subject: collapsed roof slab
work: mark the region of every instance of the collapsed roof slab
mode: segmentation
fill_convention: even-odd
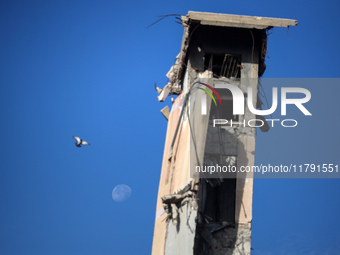
[[[246,28],[265,29],[269,29],[273,27],[285,27],[294,26],[298,24],[297,20],[287,19],[273,18],[253,16],[236,15],[226,14],[220,14],[204,12],[199,12],[189,11],[187,15],[182,17],[182,20],[191,20],[191,22],[197,22],[202,25],[221,26],[229,27]]]

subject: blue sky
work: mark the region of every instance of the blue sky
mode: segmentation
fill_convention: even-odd
[[[1,118],[0,177],[0,255],[38,254],[150,254],[151,250],[158,186],[167,122],[158,111],[171,102],[159,103],[152,84],[166,85],[166,75],[180,49],[183,27],[175,23],[175,18],[168,18],[146,30],[159,14],[186,14],[189,10],[298,19],[299,25],[289,29],[275,28],[268,40],[267,70],[264,77],[325,78],[339,76],[340,17],[338,13],[340,5],[337,1],[218,1],[105,1],[0,1],[0,114]],[[253,254],[339,254],[340,242],[338,230],[340,226],[339,179],[256,179],[254,185],[253,230]],[[339,86],[320,85],[307,87],[312,93],[311,107],[313,116],[294,130],[277,129],[265,134],[258,132],[256,154],[256,162],[294,163],[316,161],[326,163],[339,163],[339,103],[337,99]],[[111,199],[112,189],[119,184],[128,184],[132,190],[132,196],[125,202],[117,203]],[[91,146],[76,148],[72,135],[79,136],[90,142]]]

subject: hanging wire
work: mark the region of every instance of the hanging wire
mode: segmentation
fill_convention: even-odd
[[[173,16],[177,18],[177,17],[181,17],[183,15],[177,14],[169,14],[165,15],[161,15],[156,17],[161,17],[159,19],[146,27],[147,28],[151,27],[152,26],[166,18],[169,17]]]

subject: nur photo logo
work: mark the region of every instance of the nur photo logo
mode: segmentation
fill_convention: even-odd
[[[204,94],[203,96],[202,94],[202,98],[201,111],[202,115],[206,115],[207,113],[207,101],[206,94]],[[222,107],[222,101],[219,95],[215,89],[211,86],[205,83],[199,82],[198,84],[204,85],[205,86],[211,90],[217,97]],[[213,95],[206,89],[199,87],[197,88],[200,89],[207,93],[212,99],[215,105],[216,107],[217,105],[216,101]]]
[[[271,123],[271,127],[275,126],[274,122],[280,122],[283,127],[293,127],[297,126],[298,122],[296,119],[271,119],[273,118],[266,119],[262,116],[270,115],[277,111],[280,99],[281,116],[287,116],[287,105],[293,105],[306,116],[312,116],[311,112],[304,106],[311,98],[311,94],[309,90],[299,87],[280,87],[280,98],[278,94],[279,88],[277,87],[272,87],[272,94],[271,101],[272,103],[269,109],[256,109],[256,101],[253,99],[257,97],[257,95],[253,95],[253,87],[247,87],[245,93],[239,86],[223,83],[218,83],[214,84],[214,87],[202,82],[197,82],[207,88],[197,87],[207,93],[202,95],[201,102],[201,115],[207,115],[207,95],[209,95],[215,104],[215,107],[222,107],[223,103],[221,95],[223,99],[224,91],[230,95],[231,95],[232,105],[232,114],[234,115],[244,116],[247,111],[256,116],[256,119],[246,120],[244,117],[242,122],[235,122],[235,120],[223,118],[213,119],[213,126],[220,125],[224,125],[228,124],[231,125],[235,124],[252,127],[262,127],[266,123]],[[220,103],[220,106],[217,103],[213,94],[215,94]],[[215,90],[219,88],[219,93]],[[244,109],[247,105],[247,110]]]

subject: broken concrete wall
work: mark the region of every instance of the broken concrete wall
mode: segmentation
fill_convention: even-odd
[[[209,203],[209,198],[202,195],[203,189],[201,176],[190,175],[194,166],[203,164],[206,153],[221,155],[217,145],[222,145],[224,154],[236,157],[238,163],[246,164],[253,162],[254,154],[246,153],[249,149],[254,152],[255,139],[255,133],[247,128],[230,130],[222,136],[216,136],[216,129],[209,128],[209,114],[202,116],[199,101],[203,93],[201,90],[191,90],[192,84],[197,81],[196,77],[203,76],[206,70],[198,68],[204,66],[204,54],[198,55],[189,48],[188,58],[187,79],[188,89],[178,96],[173,106],[169,117],[168,130],[165,144],[162,169],[157,206],[153,254],[174,254],[174,250],[179,254],[200,254],[197,244],[204,244],[206,252],[211,252],[215,244],[225,242],[218,239],[219,235],[213,238],[214,242],[206,243],[202,238],[202,234],[196,227],[207,228],[205,218],[201,214],[205,207],[216,206]],[[229,212],[233,219],[229,220],[228,216],[226,221],[219,220],[208,222],[221,225],[227,224],[226,230],[220,233],[233,233],[235,236],[225,236],[221,239],[232,239],[236,242],[238,234],[238,223],[251,223],[252,189],[252,181],[247,181],[235,178],[233,186],[223,185],[219,189],[226,197],[233,196],[228,201],[233,205],[221,208],[221,212]],[[241,81],[233,82],[239,86],[244,82],[257,90],[257,83],[252,83],[250,78],[257,77],[257,64],[242,61],[257,61],[257,56],[249,57],[252,48],[251,44],[247,44],[248,51],[242,49],[244,43],[243,42],[241,49],[237,48],[237,44],[230,48],[235,48],[230,52],[242,55]],[[194,192],[192,197],[185,197],[190,207],[184,206],[179,202],[168,204],[161,200],[168,195],[183,194],[183,189],[189,185],[189,192]],[[213,54],[226,51],[228,47],[225,42],[218,43],[218,47],[211,47],[204,36],[201,42],[197,37],[192,42],[196,43],[195,47],[203,47],[199,50],[204,53],[207,48]],[[217,83],[225,82],[225,78],[216,78],[214,79],[206,79],[205,82],[213,86]],[[208,98],[208,112],[212,107],[212,100]],[[232,195],[228,193],[230,186],[234,190]],[[206,32],[210,37],[211,30],[202,29]],[[244,117],[248,117],[250,112],[246,112]],[[248,138],[241,138],[241,136],[248,136]],[[197,56],[191,58],[192,54]],[[254,100],[256,103],[257,96]]]
[[[164,101],[167,94],[179,94],[172,107],[170,114],[166,114],[168,123],[157,202],[154,236],[152,255],[173,254],[250,254],[253,182],[252,173],[242,174],[237,173],[228,177],[207,178],[204,173],[195,174],[195,166],[209,165],[213,161],[219,162],[224,161],[227,165],[246,166],[254,165],[255,145],[255,127],[221,125],[217,128],[211,128],[211,117],[218,113],[210,98],[207,98],[207,114],[203,115],[200,108],[203,91],[196,89],[198,80],[215,88],[224,83],[233,84],[241,89],[246,100],[249,95],[247,88],[252,87],[252,101],[255,107],[259,107],[257,91],[258,77],[264,73],[267,39],[266,30],[274,26],[288,26],[298,24],[292,20],[207,13],[189,12],[188,16],[182,16],[184,31],[181,50],[174,65],[167,74],[169,82],[159,97],[160,101]],[[227,114],[237,122],[256,118],[247,108],[244,115],[235,116]],[[227,95],[223,100],[228,105],[233,99],[229,100]]]
[[[187,108],[186,95],[187,94],[183,93],[176,98],[169,116],[168,125],[168,129],[165,143],[161,175],[158,194],[152,254],[156,255],[169,254],[191,254],[189,253],[181,253],[180,248],[187,252],[191,249],[192,254],[196,229],[195,222],[197,211],[195,190],[196,188],[194,180],[190,177],[190,128],[187,113],[181,114],[183,109]],[[172,252],[177,249],[177,252]]]
[[[195,198],[195,196],[188,196],[182,200],[177,203],[173,203],[169,204],[170,210],[169,218],[169,222],[167,228],[167,237],[165,249],[165,254],[193,254],[194,246],[194,239],[196,227],[197,205]]]

